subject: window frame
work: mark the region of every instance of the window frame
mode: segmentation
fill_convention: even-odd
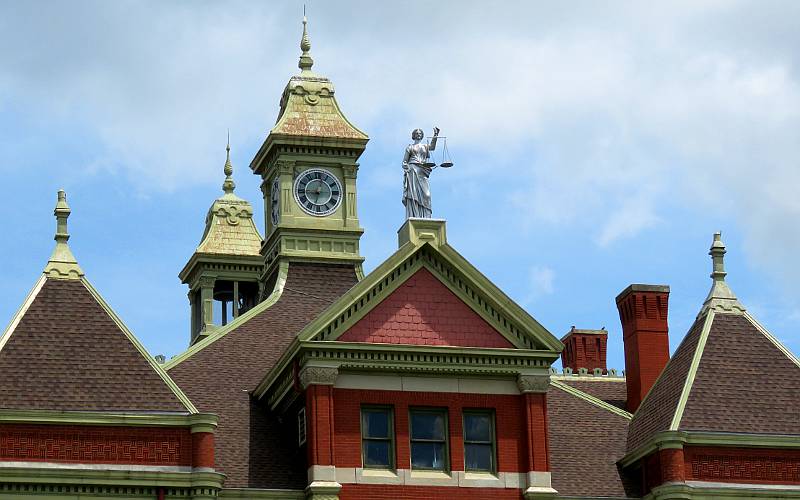
[[[497,460],[496,413],[494,409],[486,408],[466,408],[462,410],[462,442],[464,450],[464,471],[474,473],[486,473],[497,474],[498,467]],[[466,429],[465,423],[467,415],[474,415],[489,416],[490,420],[490,431],[491,447],[491,466],[489,470],[483,469],[469,469],[467,463],[467,455],[466,450],[468,444],[486,445],[488,443],[484,441],[467,440]]]
[[[394,413],[394,407],[389,405],[380,405],[368,404],[361,405],[359,413],[359,420],[361,443],[361,449],[362,469],[395,470],[396,464],[396,449],[395,445],[396,435],[394,423],[395,422]],[[364,432],[364,422],[363,418],[364,412],[374,410],[385,411],[388,415],[388,428],[389,438],[383,438],[365,437]],[[388,467],[367,464],[365,459],[366,455],[365,445],[367,441],[379,441],[384,442],[388,441],[389,445],[389,463]]]
[[[408,435],[409,441],[409,464],[410,470],[439,472],[450,473],[451,469],[450,450],[449,421],[449,409],[446,407],[409,407],[408,412],[408,419],[409,431]],[[414,439],[413,434],[413,419],[412,417],[414,413],[429,413],[442,415],[444,422],[444,440]],[[424,443],[444,443],[444,461],[442,468],[414,467],[413,462],[413,445],[415,442]]]

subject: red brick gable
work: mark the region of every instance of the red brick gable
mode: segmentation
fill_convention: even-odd
[[[420,269],[345,333],[339,337],[339,341],[424,345],[443,345],[467,347],[502,348],[513,348],[514,346],[452,292],[427,269]]]

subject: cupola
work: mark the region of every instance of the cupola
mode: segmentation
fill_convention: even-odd
[[[233,169],[230,159],[230,144],[226,148],[226,161],[224,167],[223,195],[215,200],[207,213],[204,232],[199,245],[179,275],[180,280],[189,286],[189,299],[191,311],[190,340],[192,344],[206,336],[218,326],[223,326],[257,304],[259,297],[259,277],[262,273],[263,263],[260,253],[262,238],[254,222],[252,204],[233,193],[236,187],[232,177]]]

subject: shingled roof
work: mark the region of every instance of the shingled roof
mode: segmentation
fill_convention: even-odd
[[[196,409],[147,352],[85,278],[66,243],[68,239],[66,220],[70,213],[65,194],[61,190],[55,214],[58,220],[57,245],[43,275],[38,281],[0,340],[0,408],[22,410],[159,412],[195,413]]]
[[[800,435],[800,421],[797,417],[800,406],[800,361],[748,313],[724,281],[725,273],[722,259],[726,250],[717,233],[710,252],[714,260],[713,285],[697,319],[634,416],[631,423],[626,448],[630,452],[645,444],[660,431],[724,432],[758,434]]]
[[[216,468],[227,475],[226,487],[274,488],[304,488],[307,484],[303,460],[295,443],[285,435],[274,414],[249,395],[283,353],[298,331],[341,295],[351,288],[358,280],[354,265],[289,263],[287,268],[277,277],[273,294],[266,300],[168,363],[166,367],[170,375],[203,411],[218,414],[220,422],[216,434]]]

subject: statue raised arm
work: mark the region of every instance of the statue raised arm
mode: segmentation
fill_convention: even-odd
[[[434,133],[429,143],[423,143],[424,134],[421,129],[415,129],[412,133],[412,143],[408,145],[405,151],[402,165],[404,172],[403,195],[403,203],[406,209],[406,217],[431,218],[432,214],[431,203],[431,197],[429,185],[429,176],[435,164],[430,161],[430,151],[435,150],[438,136],[440,130],[434,126]]]

